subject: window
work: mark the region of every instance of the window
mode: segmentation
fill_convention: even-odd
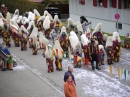
[[[79,4],[85,5],[85,0],[79,0]]]
[[[98,0],[98,5],[101,7],[103,7],[103,0]]]
[[[120,23],[118,23],[118,29],[122,30],[122,24]],[[116,29],[117,27],[117,22],[116,24]]]
[[[124,0],[124,8],[126,9],[130,9],[130,0]]]
[[[94,7],[98,6],[102,7],[107,8],[107,0],[93,0],[93,6],[96,6]]]

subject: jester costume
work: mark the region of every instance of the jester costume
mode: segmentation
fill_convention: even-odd
[[[10,37],[10,33],[7,31],[6,30],[3,34],[3,40],[6,44],[7,47],[10,47],[11,45]]]
[[[21,51],[27,50],[27,37],[24,37],[23,34],[24,34],[23,32],[21,39],[20,37],[21,45]]]
[[[3,37],[4,30],[3,30],[1,26],[0,27],[0,36]]]
[[[15,46],[15,47],[19,47],[20,45],[19,41],[20,43],[19,35],[18,34],[14,32],[13,35]]]
[[[59,37],[59,41],[62,48],[65,53],[66,51],[66,57],[70,57],[69,56],[68,48],[70,44],[68,36],[64,33],[66,32],[63,32],[61,36]]]
[[[88,45],[84,45],[83,47],[83,51],[84,53],[85,59],[92,60],[90,50],[90,42]]]
[[[50,28],[46,30],[45,31],[45,36],[48,40],[49,39],[51,38],[49,36],[52,29]]]
[[[103,49],[100,49],[99,52],[99,65],[104,65],[104,58],[105,54]]]
[[[115,62],[119,62],[120,52],[120,42],[119,44],[118,40],[114,40],[116,41],[113,41],[114,53],[114,58]]]
[[[114,59],[114,55],[113,48],[112,46],[107,46],[109,47],[106,47],[107,61],[108,65],[114,64],[113,63]]]
[[[48,66],[48,73],[51,72],[55,71],[54,70],[53,63],[53,58],[46,58],[46,62]]]
[[[81,68],[81,64],[82,58],[81,59],[82,55],[82,52],[79,51],[79,49],[75,49],[77,50],[73,52],[74,54],[74,67],[77,68]]]
[[[99,44],[103,44],[103,37],[101,32],[96,32],[93,34],[93,38],[94,36],[97,40]]]
[[[43,26],[42,23],[43,25],[43,20],[40,20],[37,25],[38,29],[38,31],[42,31],[43,30]]]
[[[37,55],[38,48],[37,50],[36,44],[33,44],[32,47],[32,53],[33,55]]]
[[[55,56],[55,60],[56,70],[61,71],[62,71],[62,59],[60,59],[56,57]]]
[[[96,69],[100,70],[99,66],[98,68],[99,60],[99,54],[98,43],[97,45],[95,39],[92,39],[91,41],[90,50],[92,61],[91,59],[92,70],[95,70],[94,63],[95,60],[96,62]]]

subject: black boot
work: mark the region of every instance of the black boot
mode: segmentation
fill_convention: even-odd
[[[96,62],[96,68],[97,70],[101,70],[98,66],[98,62]]]
[[[96,67],[97,70],[102,70],[98,67]]]
[[[92,70],[95,70],[93,62],[91,62],[92,68]]]
[[[92,70],[95,70],[94,66],[92,66]]]

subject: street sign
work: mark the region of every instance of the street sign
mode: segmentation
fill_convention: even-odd
[[[115,19],[118,19],[116,20],[120,19],[120,14],[115,14]]]

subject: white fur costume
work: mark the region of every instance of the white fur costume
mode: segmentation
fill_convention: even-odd
[[[95,32],[99,32],[97,31],[101,32],[102,34],[101,30],[102,26],[102,23],[98,23],[95,28],[93,32],[92,31],[92,36]]]
[[[73,49],[74,50],[77,48],[79,48],[80,50],[81,46],[80,42],[75,32],[73,31],[71,31],[70,34],[69,38],[71,46]]]
[[[118,42],[121,42],[121,40],[118,32],[113,32],[112,41],[116,41],[116,36],[118,40]]]
[[[58,40],[57,41],[56,39],[55,44],[53,48],[54,51],[57,58],[62,59],[63,57],[63,53],[64,53],[62,48],[61,47],[61,46]],[[58,55],[56,51],[56,50],[58,50]]]
[[[106,47],[108,47],[113,45],[112,40],[112,36],[109,36],[107,39],[105,48]]]

